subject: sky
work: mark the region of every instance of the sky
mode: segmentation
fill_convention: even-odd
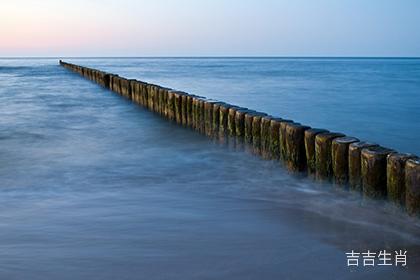
[[[298,56],[420,56],[420,1],[415,0],[235,0],[53,0],[0,0],[0,57],[35,56]]]

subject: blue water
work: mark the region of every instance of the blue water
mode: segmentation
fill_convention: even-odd
[[[205,59],[148,59],[69,59],[73,62],[101,69],[127,77],[138,79],[228,102],[257,110],[312,126],[340,132],[404,152],[420,155],[420,59],[354,59],[332,58],[326,59],[304,58],[297,59],[277,58],[250,58],[228,59],[219,58]]]
[[[159,117],[57,65],[56,59],[0,59],[0,279],[323,279],[358,279],[362,277],[379,278],[416,279],[420,265],[420,222],[382,202],[361,200],[359,196],[336,187],[291,176],[276,162],[267,161],[222,145],[194,132],[167,122]],[[418,148],[419,60],[259,59],[67,59],[73,62],[219,99],[293,119],[308,124],[340,131],[405,151],[417,152]],[[353,250],[362,252],[407,249],[408,267],[347,268],[345,253]]]

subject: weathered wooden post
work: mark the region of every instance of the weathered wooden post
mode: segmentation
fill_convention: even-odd
[[[244,120],[244,137],[245,143],[250,144],[252,144],[252,126],[253,118],[256,113],[257,112],[249,110],[245,115]]]
[[[200,96],[193,96],[192,103],[192,128],[197,131],[201,131],[202,127],[204,128],[204,124],[201,122],[204,121],[204,104],[205,98]]]
[[[114,74],[109,74],[109,90],[113,91],[113,80]]]
[[[198,96],[194,96],[192,99],[192,127],[195,131],[197,127],[197,123],[198,119],[197,116],[198,100],[199,97]]]
[[[324,129],[310,128],[312,129],[305,130],[305,151],[307,162],[307,166],[308,174],[311,175],[315,174],[316,170],[316,163],[315,142],[315,138],[317,134],[330,132],[329,131]]]
[[[156,87],[157,99],[157,112],[160,116],[164,116],[164,105],[163,100],[164,96],[163,87],[159,86]]]
[[[219,108],[219,137],[220,135],[221,139],[225,139],[225,138],[228,133],[228,119],[229,109],[231,106],[230,104],[224,103],[226,104],[221,104]]]
[[[193,95],[187,95],[186,105],[187,121],[187,125],[188,127],[192,127],[193,125],[193,112],[192,107],[193,99]]]
[[[366,142],[357,142],[349,144],[349,148],[349,185],[351,189],[359,191],[362,191],[362,184],[361,163],[361,151],[365,148],[373,147],[378,146],[377,144]]]
[[[116,87],[116,93],[119,93],[117,94],[122,95],[122,88],[123,86],[122,82],[123,78],[119,76],[117,76],[116,79],[117,86]]]
[[[375,198],[384,198],[386,195],[387,187],[386,189],[387,179],[386,175],[387,161],[387,155],[394,151],[390,149],[378,146],[374,147],[364,148],[361,152],[361,170],[362,176],[363,194],[368,197]]]
[[[228,134],[230,137],[234,137],[236,135],[235,120],[236,111],[240,108],[236,106],[231,106],[228,110],[228,118],[227,122],[228,130]]]
[[[332,142],[332,166],[334,177],[335,183],[340,184],[347,184],[349,175],[349,159],[348,161],[349,155],[349,145],[352,143],[359,142],[359,139],[352,137],[341,137],[335,138]]]
[[[333,174],[332,165],[332,154],[331,152],[332,140],[339,137],[344,137],[344,134],[338,133],[329,132],[327,133],[321,133],[316,135],[315,140],[315,153],[316,171],[316,175],[317,179],[327,179],[331,178]]]
[[[205,130],[204,121],[204,102],[207,100],[203,97],[199,97],[201,98],[197,98],[196,111],[196,125],[195,130],[196,130],[201,133],[205,133],[204,128]]]
[[[99,84],[99,85],[104,87],[105,86],[104,82],[104,78],[105,74],[103,71],[97,71],[96,80],[97,84]]]
[[[205,129],[205,133],[208,137],[212,137],[213,131],[212,124],[213,126],[213,104],[216,102],[212,100],[206,100],[204,104],[204,119]]]
[[[266,115],[268,116],[263,116],[261,119],[261,133],[260,131],[261,137],[261,156],[265,159],[271,159],[271,151],[270,147],[271,143],[271,126],[270,128],[272,118],[274,117]]]
[[[253,152],[256,154],[260,155],[261,153],[261,118],[267,115],[264,113],[259,112],[255,112],[253,117],[252,120],[252,144]]]
[[[131,97],[132,101],[138,104],[139,104],[138,97],[139,99],[139,84],[136,79],[131,79],[130,81]]]
[[[182,99],[182,93],[178,91],[174,91],[174,98],[175,116],[175,120],[178,124],[182,124],[182,113],[181,109],[182,103],[181,97]]]
[[[236,110],[235,119],[235,131],[236,137],[240,139],[241,140],[243,140],[245,133],[245,116],[248,111],[247,109],[244,108]]]
[[[148,85],[147,83],[143,83],[141,87],[142,101],[142,105],[146,108],[148,108],[148,99],[149,101],[148,94]]]
[[[93,70],[89,68],[88,69],[88,76],[89,80],[93,81],[94,80],[93,75]]]
[[[405,167],[405,173],[406,195],[406,206],[407,212],[411,215],[415,215],[420,216],[420,158],[412,159],[407,160]]]
[[[279,160],[280,158],[280,142],[279,136],[280,122],[285,120],[280,118],[276,118],[272,117],[270,121],[270,135],[269,139],[270,145],[270,158],[272,159]]]
[[[220,106],[224,104],[223,102],[218,102],[214,103],[212,108],[213,110],[212,115],[213,113],[212,120],[212,126],[213,132],[212,132],[214,137],[218,137],[220,136],[219,132],[220,124]]]
[[[153,85],[153,89],[154,95],[153,94],[154,98],[154,104],[153,111],[159,114],[160,114],[160,110],[159,97],[159,90],[160,86],[156,85]]]
[[[98,71],[93,69],[92,72],[92,81],[96,83],[98,83]]]
[[[181,122],[183,126],[187,126],[188,121],[187,120],[187,104],[188,94],[184,92],[181,96]]]
[[[162,113],[164,117],[169,119],[168,101],[168,92],[173,89],[165,88],[161,88],[162,100]]]
[[[110,88],[110,74],[105,74],[103,78],[104,87],[108,88],[109,90]]]
[[[406,197],[405,182],[405,165],[407,160],[416,157],[412,154],[400,153],[390,153],[387,158],[387,196],[390,201],[396,205],[403,206],[405,202]]]
[[[153,97],[154,95],[154,102],[153,102],[154,104],[153,111],[159,114],[160,114],[159,99],[159,86],[155,85],[152,86],[154,94]]]
[[[111,90],[117,93],[119,92],[119,82],[118,75],[116,75],[112,74],[111,76],[110,74],[111,82],[112,82],[112,86]]]
[[[169,92],[168,90],[167,104],[168,112],[168,116],[169,120],[174,121],[176,120],[175,115],[175,104],[174,91],[170,90]]]
[[[154,97],[154,106],[153,111],[159,114],[161,113],[160,100],[160,95],[159,97],[160,89],[161,87],[157,85],[153,85]]]
[[[299,124],[293,123],[287,123],[286,126],[285,142],[286,150],[287,166],[290,171],[304,171],[306,168],[306,158],[305,149],[304,132],[311,128],[308,126],[304,126]]]
[[[100,79],[100,73],[101,75],[100,71],[96,70],[93,71],[94,75],[94,82],[100,84],[101,80]]]
[[[286,138],[286,127],[289,123],[293,123],[293,121],[285,120],[281,120],[283,121],[280,121],[279,131],[279,135],[280,153],[280,159],[285,163],[287,163],[287,157]],[[298,124],[300,123],[295,123]]]
[[[131,80],[127,79],[126,78],[124,82],[125,90],[124,88],[125,92],[125,97],[130,100],[132,100],[132,93],[131,84]]]
[[[145,82],[137,81],[138,93],[137,101],[139,105],[144,106],[143,101],[143,89],[144,83]]]
[[[124,82],[125,78],[121,77],[117,77],[118,85],[117,89],[117,93],[122,96],[123,96],[124,86]]]
[[[153,90],[153,86],[152,84],[148,84],[146,85],[147,89],[147,108],[151,111],[153,111],[154,106],[153,101],[154,103],[154,94],[152,88]]]
[[[131,95],[129,85],[129,81],[127,79],[123,78],[122,77],[120,82],[121,84],[121,92],[122,96],[124,96],[126,98],[131,99]]]

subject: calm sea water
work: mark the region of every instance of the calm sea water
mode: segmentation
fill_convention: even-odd
[[[311,58],[289,59],[284,58],[200,59],[193,58],[181,59],[71,59],[72,62],[101,69],[127,77],[146,81],[216,99],[257,110],[312,126],[340,132],[365,140],[372,141],[399,151],[420,154],[420,59],[315,59]]]
[[[116,95],[58,66],[56,59],[0,59],[0,279],[309,279],[357,279],[361,277],[415,279],[420,271],[420,222],[379,201],[366,201],[337,187],[291,176],[276,162],[270,162],[216,143],[190,130],[176,126]],[[339,131],[404,151],[419,153],[420,60],[412,59],[68,59],[68,61],[219,99],[295,120],[310,125]],[[347,268],[345,253],[352,250],[363,252],[407,249],[408,267],[385,266]]]

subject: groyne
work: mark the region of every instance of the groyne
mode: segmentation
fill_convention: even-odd
[[[386,199],[399,207],[406,209],[407,213],[411,215],[420,216],[420,160],[416,155],[400,153],[394,150],[383,147],[377,144],[361,141],[357,138],[324,129],[313,128],[296,122],[278,117],[270,116],[264,113],[172,89],[132,79],[127,79],[118,75],[65,62],[60,59],[59,64],[108,89],[119,94],[177,124],[193,129],[202,134],[224,141],[233,140],[236,145],[246,146],[254,153],[266,159],[282,161],[288,170],[313,177],[319,180],[324,180],[362,194],[364,197]]]

